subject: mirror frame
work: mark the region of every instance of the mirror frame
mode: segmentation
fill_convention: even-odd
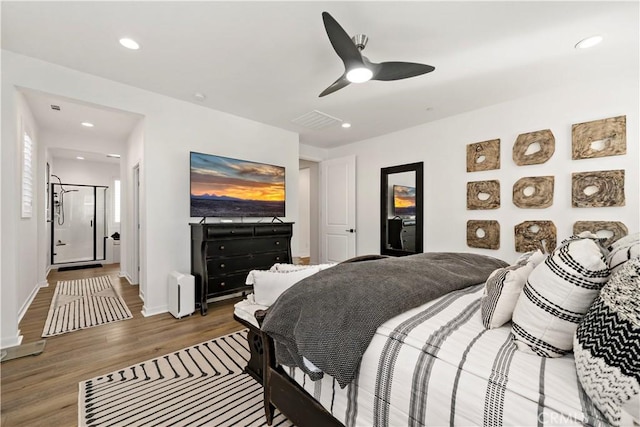
[[[418,162],[396,166],[381,168],[380,215],[380,252],[383,255],[402,256],[410,255],[423,252],[423,222],[424,218],[423,197],[423,162]],[[403,172],[415,172],[416,176],[416,233],[415,252],[387,248],[387,225],[389,216],[387,211],[388,201],[388,179],[389,175]]]

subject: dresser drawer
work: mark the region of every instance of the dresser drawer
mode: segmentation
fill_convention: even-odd
[[[220,240],[207,243],[206,253],[208,257],[213,257],[228,256],[261,252],[269,252],[286,250],[288,245],[288,239],[285,237],[265,237],[261,238],[228,240]]]
[[[247,273],[241,273],[239,274],[234,274],[226,276],[213,277],[209,277],[208,282],[208,286],[207,290],[208,296],[215,296],[216,294],[225,293],[232,290],[248,286],[244,283],[246,282]]]
[[[225,226],[207,227],[205,234],[205,239],[242,236],[253,236],[253,227],[245,227],[229,225],[230,226]]]
[[[255,235],[258,236],[281,235],[290,236],[292,231],[291,225],[287,224],[271,224],[267,226],[255,226]]]
[[[234,257],[221,257],[214,259],[207,260],[207,270],[209,276],[219,276],[231,274],[242,271],[247,272],[254,269],[268,269],[274,264],[280,262],[288,262],[288,251],[283,251],[279,252],[275,252]]]

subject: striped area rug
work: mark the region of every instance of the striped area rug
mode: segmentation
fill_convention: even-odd
[[[267,426],[264,415],[262,387],[252,377],[242,372],[249,357],[249,352],[245,330],[218,338],[79,383],[79,426]],[[273,425],[284,427],[293,425],[277,410]]]
[[[124,301],[115,290],[109,276],[58,282],[55,291],[41,337],[48,337],[113,322],[132,318],[132,315]]]

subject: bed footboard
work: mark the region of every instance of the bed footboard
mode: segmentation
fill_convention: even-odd
[[[273,339],[263,332],[265,370],[264,368],[264,405],[267,422],[271,426],[273,419],[274,411],[276,407],[293,423],[299,427],[345,427],[318,402],[294,381],[276,364]]]

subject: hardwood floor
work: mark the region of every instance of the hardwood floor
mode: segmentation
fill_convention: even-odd
[[[207,316],[202,316],[197,312],[186,318],[176,319],[168,313],[144,318],[141,313],[142,303],[138,296],[138,286],[132,286],[124,279],[118,278],[119,264],[113,264],[100,268],[51,273],[48,278],[49,287],[41,288],[20,324],[24,344],[42,340],[41,335],[57,281],[109,275],[116,288],[127,304],[134,318],[48,338],[44,352],[37,356],[28,356],[1,363],[1,423],[2,427],[21,426],[77,426],[78,382],[205,341],[209,339],[242,329],[241,325],[232,319],[233,305],[238,299],[210,304]]]

